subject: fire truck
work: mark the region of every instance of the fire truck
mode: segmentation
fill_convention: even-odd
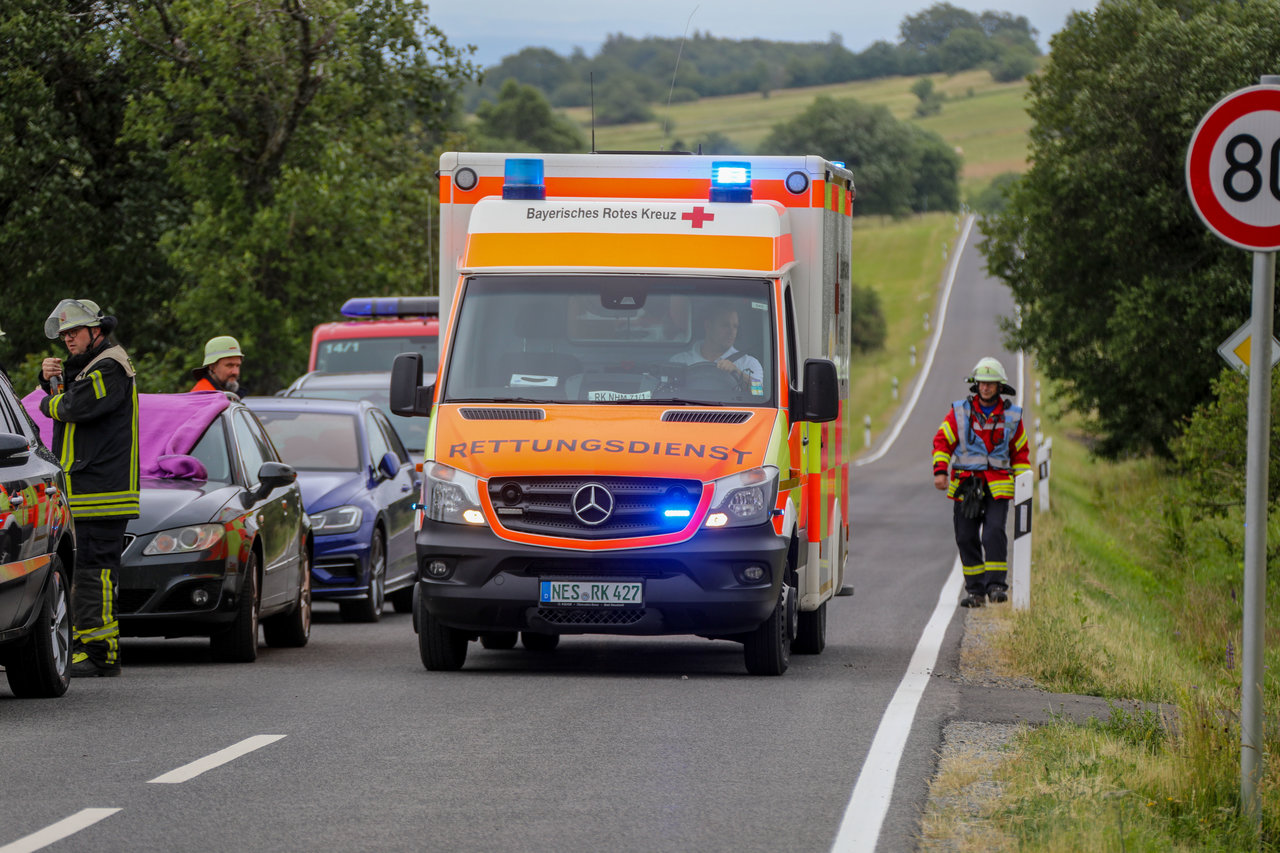
[[[420,356],[397,355],[391,377],[392,410],[430,418],[416,531],[418,566],[413,619],[422,662],[428,670],[459,670],[473,640],[488,648],[554,649],[564,634],[693,635],[741,643],[748,672],[780,676],[794,654],[819,654],[826,644],[827,606],[846,580],[851,419],[848,391],[852,174],[840,164],[814,156],[761,156],[731,160],[680,154],[505,154],[457,152],[441,155],[440,306],[448,310],[437,375],[425,382]]]
[[[346,320],[319,324],[314,328],[307,372],[343,373],[387,371],[396,354],[410,350],[421,352],[428,369],[434,369],[438,350],[438,298],[424,297],[359,297],[346,300],[339,311]]]

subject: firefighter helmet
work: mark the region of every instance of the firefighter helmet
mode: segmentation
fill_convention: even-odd
[[[86,299],[63,299],[57,306],[47,319],[44,328],[47,339],[56,339],[65,331],[82,327],[102,326],[103,314],[97,303]]]
[[[978,361],[966,381],[971,383],[970,390],[976,394],[978,382],[991,382],[999,385],[998,393],[1007,396],[1016,396],[1016,390],[1008,384],[1007,374],[1000,361],[993,357],[984,357]]]
[[[230,357],[242,357],[242,352],[237,340],[230,336],[218,336],[209,340],[206,344],[203,363],[204,368],[211,365],[223,358]]]

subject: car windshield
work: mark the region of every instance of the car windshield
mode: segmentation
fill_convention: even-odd
[[[392,413],[390,409],[389,387],[390,379],[389,374],[381,390],[374,388],[315,388],[304,386],[288,392],[287,396],[298,397],[368,401],[379,408],[386,414],[407,450],[412,453],[421,454],[425,448],[429,420],[423,417],[406,417]]]
[[[220,416],[212,422],[189,454],[199,460],[205,466],[208,481],[231,483],[233,479],[230,459],[227,446],[226,433],[223,420]]]
[[[438,361],[438,338],[434,336],[414,336],[400,335],[385,337],[361,337],[339,338],[322,341],[317,347],[315,370],[331,373],[371,372],[389,371],[395,356],[403,352],[418,352],[422,354],[425,368],[433,373]]]
[[[777,381],[771,282],[746,279],[701,279],[661,276],[478,276],[465,281],[457,325],[440,399],[445,402],[494,401],[560,401],[568,403],[774,405]]]
[[[256,411],[284,462],[300,470],[327,471],[361,471],[356,419],[353,415],[332,413],[280,411]]]

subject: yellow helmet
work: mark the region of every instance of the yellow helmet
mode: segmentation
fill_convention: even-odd
[[[971,383],[982,382],[996,382],[1004,384],[1008,382],[1008,377],[1001,363],[993,357],[984,357],[978,361],[967,381]]]
[[[65,331],[82,327],[102,326],[103,314],[97,303],[86,299],[63,299],[55,308],[46,321],[44,329],[47,338],[56,339]]]

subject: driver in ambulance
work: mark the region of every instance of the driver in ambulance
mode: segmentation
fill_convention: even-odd
[[[711,363],[732,376],[739,386],[757,396],[763,395],[763,367],[758,359],[733,347],[739,330],[739,311],[732,302],[721,302],[714,305],[704,319],[704,337],[693,344],[690,349],[673,355],[670,361],[688,365]]]

